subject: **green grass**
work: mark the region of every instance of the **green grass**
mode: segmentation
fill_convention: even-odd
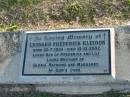
[[[0,30],[1,32],[12,31],[18,31],[20,28],[19,24],[15,24],[5,25],[0,24]]]

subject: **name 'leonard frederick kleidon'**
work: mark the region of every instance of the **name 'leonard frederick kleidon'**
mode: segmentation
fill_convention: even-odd
[[[90,46],[95,45],[105,45],[105,41],[104,40],[101,40],[97,41],[78,41],[64,42],[30,42],[30,47],[41,47],[54,46],[81,46],[92,45]]]

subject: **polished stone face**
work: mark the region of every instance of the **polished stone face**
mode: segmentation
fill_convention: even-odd
[[[110,29],[105,29],[101,30],[100,29],[96,30],[81,30],[75,31],[77,30],[65,31],[44,32],[33,32],[35,33],[27,32],[25,34],[25,40],[23,46],[23,50],[24,49],[22,54],[23,58],[22,63],[22,75],[28,76],[33,75],[33,76],[50,75],[68,75],[66,76],[73,75],[111,75],[111,48]]]

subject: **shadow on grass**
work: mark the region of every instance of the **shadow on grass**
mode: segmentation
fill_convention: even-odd
[[[123,93],[119,91],[115,90],[112,89],[111,91],[103,93],[104,94],[92,95],[72,95],[60,94],[48,93],[34,92],[36,91],[32,92],[34,91],[28,92],[0,92],[0,97],[130,97],[129,95],[130,93]]]

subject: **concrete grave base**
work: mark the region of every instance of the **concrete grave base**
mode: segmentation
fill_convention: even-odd
[[[66,94],[99,94],[112,90],[112,89],[121,91],[122,92],[126,92],[130,91],[130,83],[122,82],[123,83],[119,82],[121,83],[112,83],[96,84],[90,84],[86,85],[88,84],[84,85],[80,84],[76,85],[51,85],[53,86],[49,85],[48,86],[44,85],[46,86],[39,85],[39,87],[37,84],[36,89],[36,91],[45,92],[57,93]]]
[[[27,91],[28,85],[29,84],[33,84],[33,89],[36,91],[51,92],[55,93],[72,94],[95,94],[102,93],[108,91],[112,89],[120,90],[124,92],[130,91],[130,26],[119,26],[114,28],[115,30],[115,64],[116,72],[115,77],[114,79],[110,77],[105,76],[93,77],[95,76],[90,76],[83,78],[83,77],[81,78],[85,80],[80,83],[80,79],[76,79],[79,81],[74,80],[77,78],[75,77],[74,77],[67,82],[65,83],[59,83],[58,80],[56,84],[52,83],[53,81],[54,80],[50,80],[50,82],[47,82],[43,80],[41,81],[35,79],[35,81],[29,82],[30,81],[21,80],[19,74],[20,68],[21,52],[23,39],[21,37],[22,33],[20,32],[18,33],[14,32],[0,33],[0,84],[26,84],[24,90]],[[19,87],[19,86],[16,88],[12,89],[12,91],[18,90],[21,91]],[[67,77],[64,77],[64,81],[65,80],[67,80]],[[71,81],[72,81],[76,82],[72,84]],[[48,79],[46,78],[45,78],[46,80]]]

